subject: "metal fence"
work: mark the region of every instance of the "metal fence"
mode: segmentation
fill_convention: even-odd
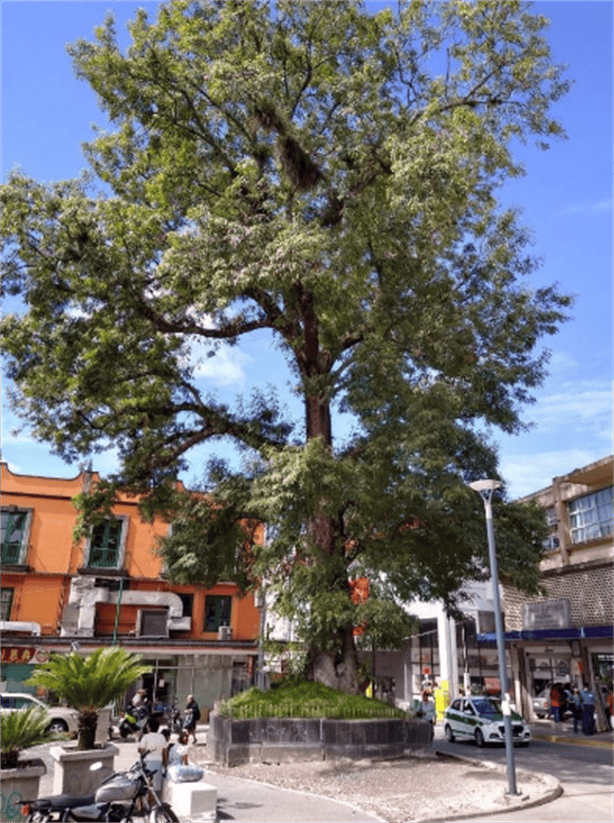
[[[403,711],[396,708],[377,705],[370,707],[357,708],[350,706],[340,706],[328,703],[309,701],[284,701],[277,704],[263,701],[261,702],[252,702],[242,705],[230,705],[223,702],[219,708],[220,714],[235,719],[249,719],[269,717],[280,718],[312,718],[357,719],[395,718],[403,718],[407,716]]]

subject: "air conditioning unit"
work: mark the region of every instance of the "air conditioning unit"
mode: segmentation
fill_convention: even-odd
[[[230,641],[232,638],[232,628],[229,626],[219,626],[217,637],[218,641]]]
[[[168,637],[169,633],[168,628],[168,615],[166,609],[139,609],[137,623],[137,636],[142,637]]]

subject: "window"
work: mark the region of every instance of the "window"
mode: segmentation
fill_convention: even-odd
[[[556,515],[556,511],[554,507],[550,507],[545,511],[547,523],[550,530],[550,534],[543,542],[544,551],[554,551],[559,548],[558,525],[558,520]]]
[[[5,621],[10,620],[11,609],[12,605],[14,591],[13,588],[2,588],[0,596],[0,620]]]
[[[25,562],[31,516],[31,510],[3,509],[1,513],[1,563],[6,564],[17,564]]]
[[[216,632],[222,626],[229,626],[231,614],[231,596],[208,595],[205,599],[205,616],[204,631],[209,632]]]
[[[124,522],[120,520],[112,520],[108,519],[93,527],[90,541],[88,565],[93,568],[119,568],[123,557],[123,533],[125,533]]]
[[[192,618],[193,609],[193,605],[194,595],[190,593],[177,593],[181,600],[183,605],[183,616]]]
[[[584,542],[606,536],[613,533],[613,487],[609,487],[599,491],[579,498],[569,503],[568,508],[570,520],[571,538],[573,544]]]

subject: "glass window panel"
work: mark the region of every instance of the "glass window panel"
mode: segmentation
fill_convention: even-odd
[[[609,487],[569,502],[568,507],[572,540],[572,544],[594,539],[611,534],[613,530],[613,513],[612,509],[613,493],[613,487]]]
[[[6,621],[10,620],[11,609],[13,597],[14,588],[2,588],[0,598],[0,620]]]
[[[1,536],[1,561],[4,563],[19,563],[21,559],[27,516],[27,512],[21,512],[1,511],[1,524],[0,528]]]

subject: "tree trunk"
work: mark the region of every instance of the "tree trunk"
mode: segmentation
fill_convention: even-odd
[[[305,394],[305,412],[306,440],[320,439],[323,450],[332,451],[332,421],[329,397],[322,387],[332,366],[332,359],[329,352],[323,352],[320,347],[318,323],[311,294],[297,286],[298,305],[304,332],[304,345],[297,353],[297,363],[304,380],[304,384],[308,389]],[[306,677],[333,688],[349,693],[358,693],[358,661],[352,625],[339,629],[331,639],[329,649],[309,649]],[[335,542],[338,525],[330,515],[323,511],[316,514],[307,526],[309,536],[325,555],[330,556],[336,551],[342,550]],[[319,388],[316,392],[311,390],[315,377]],[[350,597],[349,586],[346,595]]]
[[[98,718],[98,713],[96,709],[83,709],[79,712],[78,725],[78,744],[77,748],[83,751],[95,749],[95,743]]]
[[[306,671],[307,678],[321,683],[332,688],[351,694],[359,693],[358,676],[358,662],[352,626],[340,630],[342,647],[338,652],[314,649],[310,649]]]

